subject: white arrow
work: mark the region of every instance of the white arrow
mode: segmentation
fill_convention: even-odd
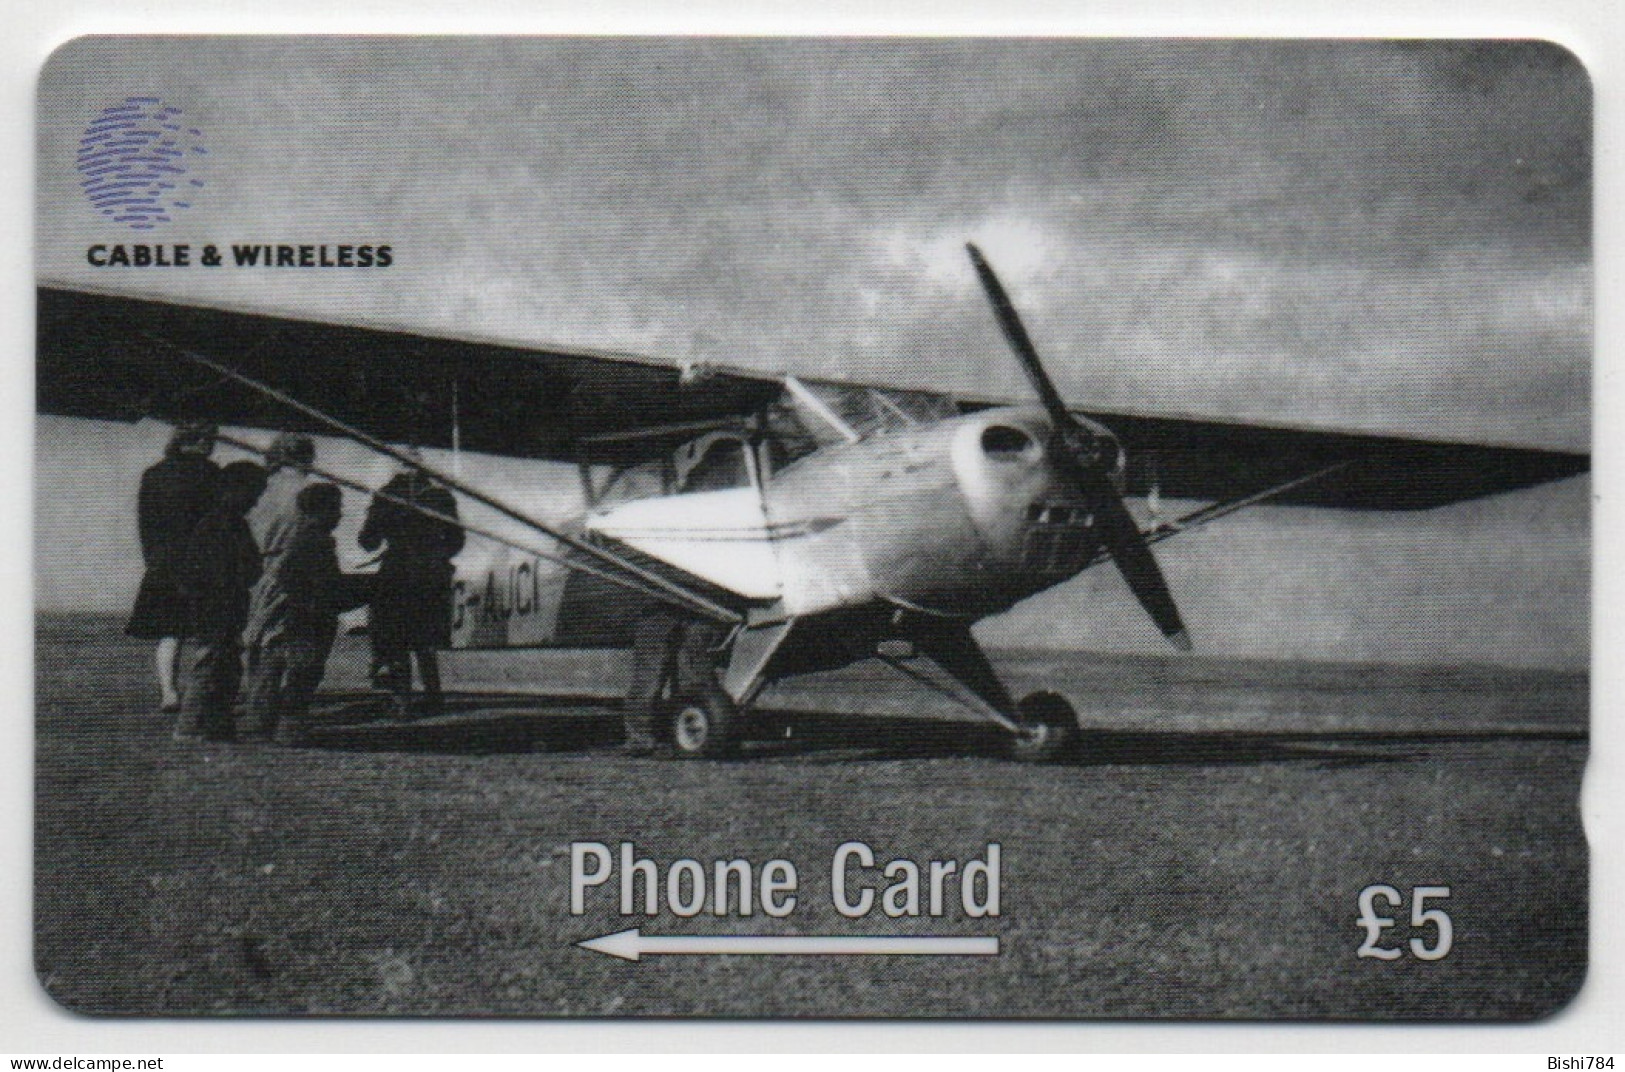
[[[645,955],[949,955],[990,956],[999,954],[999,937],[899,936],[815,936],[703,935],[680,936],[660,935],[643,936],[638,927],[576,943],[580,947],[630,961],[638,961]]]

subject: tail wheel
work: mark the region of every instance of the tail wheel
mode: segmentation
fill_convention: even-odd
[[[732,699],[719,687],[713,686],[695,695],[682,698],[677,702],[671,725],[673,747],[680,757],[716,759],[734,755],[738,751],[742,714]]]
[[[1081,737],[1074,708],[1065,698],[1054,692],[1043,691],[1030,694],[1018,703],[1016,712],[1020,730],[1010,741],[1011,758],[1025,762],[1052,762],[1067,756],[1075,750]]]

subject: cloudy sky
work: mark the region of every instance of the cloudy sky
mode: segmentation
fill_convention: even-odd
[[[73,42],[51,60],[40,86],[38,268],[43,279],[513,341],[564,342],[791,371],[859,376],[979,394],[1025,394],[962,252],[965,240],[981,242],[1016,299],[1065,396],[1082,407],[1207,415],[1585,450],[1590,438],[1590,95],[1585,75],[1566,53],[1548,46],[1326,42],[599,40],[116,39]],[[1407,518],[1264,510],[1162,554],[1199,639],[1208,618],[1209,650],[1301,656],[1583,664],[1586,651],[1586,480]],[[123,531],[130,485],[83,485],[84,464],[106,464],[120,481],[150,460],[150,435],[41,421],[39,603],[81,602],[76,570],[93,560],[122,599],[133,544]],[[133,233],[99,215],[80,193],[74,159],[87,127],[105,107],[136,95],[160,96],[199,131],[198,196],[159,231]],[[396,264],[371,272],[92,270],[83,260],[89,243],[145,241],[391,243]],[[1082,645],[1143,647],[1147,626],[1097,610],[1119,594],[1102,573],[996,625],[1018,639],[1051,632],[1059,614]]]

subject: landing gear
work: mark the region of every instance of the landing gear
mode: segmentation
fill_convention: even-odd
[[[690,696],[679,699],[675,706],[671,726],[672,744],[679,758],[698,758],[713,759],[730,757],[738,753],[743,718],[738,706],[720,687],[712,686]]]
[[[999,725],[1009,736],[1006,748],[1008,756],[1022,762],[1050,762],[1065,756],[1075,748],[1080,738],[1075,711],[1067,700],[1055,692],[1037,691],[1016,702],[1001,682],[983,650],[972,635],[968,625],[929,620],[913,622],[907,634],[921,650],[979,702],[966,705]],[[911,676],[926,681],[893,660],[885,660]]]
[[[1040,691],[1028,695],[1016,705],[1018,730],[1009,740],[1010,756],[1017,761],[1039,763],[1052,762],[1065,757],[1076,748],[1081,737],[1074,709],[1065,698],[1054,692]]]

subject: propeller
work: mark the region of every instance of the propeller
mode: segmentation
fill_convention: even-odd
[[[1042,365],[1039,355],[1005,290],[977,246],[967,242],[967,250],[1007,340],[1049,416],[1053,427],[1050,452],[1057,465],[1095,506],[1096,526],[1104,545],[1135,596],[1162,633],[1179,649],[1188,651],[1192,646],[1177,608],[1160,569],[1133,516],[1111,480],[1096,436],[1071,415]]]

